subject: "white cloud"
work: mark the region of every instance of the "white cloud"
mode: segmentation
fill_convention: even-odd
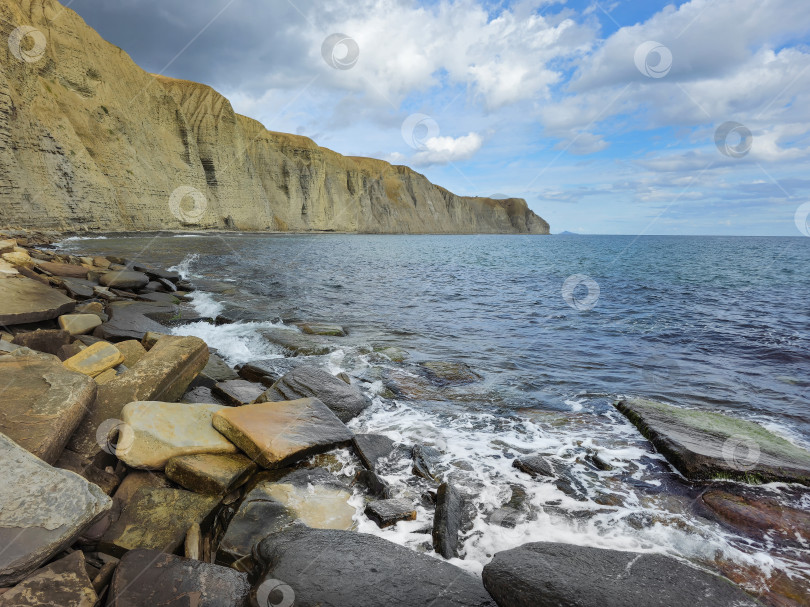
[[[469,133],[468,135],[455,138],[447,136],[443,137],[435,137],[427,139],[424,144],[425,149],[418,152],[411,158],[411,163],[416,166],[428,166],[438,164],[446,164],[471,158],[483,145],[483,138],[476,133]]]

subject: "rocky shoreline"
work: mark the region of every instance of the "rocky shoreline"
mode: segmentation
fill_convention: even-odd
[[[667,555],[625,552],[547,542],[525,544],[497,554],[477,577],[452,562],[462,556],[470,498],[435,468],[439,452],[427,445],[402,445],[381,434],[356,434],[346,425],[372,404],[351,377],[306,364],[307,357],[322,354],[345,333],[342,326],[303,322],[297,327],[266,331],[264,337],[283,348],[290,358],[248,363],[234,370],[198,337],[176,335],[178,325],[199,320],[227,324],[229,318],[202,319],[182,303],[195,288],[176,273],[115,256],[87,257],[60,254],[47,236],[30,233],[0,236],[0,456],[6,476],[0,498],[0,605],[121,606],[186,605],[221,607],[431,605],[439,606],[618,605],[776,605],[786,607],[807,604],[808,590],[800,581],[785,580],[755,597],[733,583],[747,582],[737,571],[705,571]],[[800,492],[810,483],[810,454],[753,423],[638,399],[618,399],[616,406],[699,493],[698,506],[706,516],[745,535],[806,547],[810,541],[810,514],[763,498],[744,483],[779,481]],[[418,505],[436,510],[431,527],[425,530],[428,555],[355,530],[360,515],[382,528],[415,519],[417,504],[386,482],[378,463],[403,452],[413,462],[413,475],[432,484]],[[553,457],[539,453],[513,460],[515,467],[540,482],[573,483]],[[455,362],[422,363],[424,374],[437,394],[443,385],[476,382],[475,371]],[[338,450],[349,450],[362,466],[350,484],[332,472],[330,460]],[[388,385],[393,395],[424,387],[401,382]],[[611,465],[592,453],[588,463],[602,470]],[[381,354],[395,361],[405,353],[393,350]]]

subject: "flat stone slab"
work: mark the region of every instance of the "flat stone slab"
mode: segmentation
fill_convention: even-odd
[[[395,442],[387,436],[376,434],[356,434],[352,441],[354,449],[366,468],[370,470],[375,470],[379,462],[383,459],[387,458],[394,450],[395,446]]]
[[[71,278],[65,277],[60,280],[61,284],[68,292],[69,296],[78,299],[89,299],[94,297],[94,287],[97,285],[93,282],[82,278]]]
[[[280,580],[294,592],[295,607],[312,607],[328,605],[332,607],[413,607],[417,605],[436,607],[496,607],[494,602],[483,587],[480,578],[449,564],[375,536],[348,531],[291,528],[269,536],[257,545],[256,554],[264,573],[257,586],[269,580]]]
[[[381,528],[385,528],[393,525],[401,521],[410,521],[416,519],[417,513],[412,503],[404,499],[386,499],[369,503],[365,509],[366,516],[373,521]]]
[[[752,483],[783,482],[810,485],[810,452],[800,448],[755,423],[713,412],[682,408],[646,399],[631,398],[618,401],[615,405],[640,431],[671,464],[690,480],[729,479]]]
[[[89,269],[83,266],[79,265],[51,262],[37,261],[36,264],[39,268],[55,276],[64,277],[69,277],[86,279]]]
[[[484,585],[499,605],[521,606],[538,605],[575,605],[579,607],[716,607],[722,605],[741,607],[762,607],[760,603],[727,579],[705,572],[666,555],[624,552],[564,544],[540,542],[530,544],[495,554],[493,560],[483,568]]]
[[[99,281],[101,285],[120,289],[139,289],[145,287],[149,281],[149,277],[145,274],[140,272],[126,271],[112,271],[104,274],[100,277]]]
[[[70,437],[94,402],[96,391],[95,383],[87,376],[69,371],[56,361],[43,356],[0,356],[0,385],[3,389],[0,410],[0,431],[19,445],[44,461],[52,464],[58,459]]]
[[[164,333],[168,330],[155,320],[150,318],[145,314],[160,312],[155,308],[157,304],[142,302],[123,302],[113,302],[108,309],[110,316],[109,321],[104,323],[93,332],[96,336],[113,341],[118,341],[134,339],[141,341],[148,332]]]
[[[48,329],[38,329],[34,331],[18,333],[13,339],[13,343],[34,350],[54,355],[57,355],[61,347],[72,342],[72,336],[67,331]]]
[[[165,606],[222,607],[247,607],[250,587],[246,574],[216,565],[150,550],[132,550],[123,556],[114,574],[106,603],[107,607],[148,607]]]
[[[130,549],[153,549],[169,553],[175,553],[183,544],[187,530],[194,523],[200,524],[209,517],[222,498],[218,496],[205,496],[185,490],[169,488],[139,488],[132,496],[122,511],[120,517],[105,532],[98,549],[119,558]]]
[[[241,366],[238,371],[239,376],[250,381],[261,383],[266,386],[270,387],[279,380],[286,374],[297,367],[309,363],[312,359],[308,357],[298,357],[294,358],[280,358],[252,361]]]
[[[212,425],[260,466],[270,469],[283,467],[308,456],[348,444],[354,434],[318,399],[310,398],[300,400],[247,405],[241,407],[221,409],[214,414]]]
[[[265,392],[265,386],[251,382],[241,379],[235,379],[216,383],[212,389],[212,393],[220,399],[229,404],[235,406],[239,406],[249,404],[254,402]]]
[[[102,324],[101,318],[94,314],[71,314],[59,316],[58,322],[61,329],[66,331],[71,335],[77,335],[89,333]]]
[[[325,404],[343,423],[348,422],[370,406],[371,402],[357,387],[348,385],[342,380],[321,369],[311,366],[301,366],[294,369],[285,375],[261,396],[257,402],[266,402],[292,400],[307,398],[316,398]]]
[[[69,607],[95,607],[98,600],[97,594],[87,573],[84,552],[76,551],[69,555],[38,570],[15,587],[0,595],[0,607],[44,607],[48,606]]]
[[[102,341],[93,344],[80,352],[64,361],[63,364],[66,369],[92,377],[97,376],[106,371],[123,363],[124,357],[116,347],[107,342]]]
[[[268,329],[261,331],[261,334],[271,342],[279,346],[292,356],[314,356],[326,354],[334,350],[334,346],[325,341],[321,336],[307,335],[291,329]]]
[[[112,501],[100,488],[71,472],[55,468],[34,456],[4,435],[0,434],[0,467],[3,471],[3,490],[0,497],[0,587],[18,583],[44,562],[67,547],[100,515],[111,507]]]
[[[123,409],[121,418],[125,425],[117,441],[116,456],[131,468],[162,470],[170,459],[178,456],[207,453],[216,454],[237,454],[237,448],[212,426],[212,416],[224,407],[218,405],[140,401],[127,404]]]
[[[186,489],[200,493],[215,495],[224,495],[244,484],[258,469],[255,463],[243,455],[239,454],[223,455],[205,454],[179,456],[170,459],[166,465],[165,471],[168,478]]]

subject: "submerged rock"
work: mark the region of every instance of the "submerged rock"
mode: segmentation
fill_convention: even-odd
[[[263,385],[251,382],[241,379],[233,379],[216,383],[212,389],[212,393],[220,399],[230,405],[239,406],[256,402],[266,389]]]
[[[250,587],[246,574],[216,565],[150,550],[133,550],[124,555],[114,574],[109,592],[107,607],[147,607],[185,605],[196,607],[247,607]]]
[[[320,530],[296,527],[269,536],[257,545],[256,554],[264,574],[258,586],[268,580],[279,580],[294,592],[295,607],[315,607],[328,605],[332,607],[413,607],[417,605],[436,607],[494,607],[494,603],[482,586],[480,579],[454,566],[372,535],[340,530]]]
[[[447,361],[427,361],[420,364],[426,371],[430,379],[435,383],[442,386],[462,385],[472,383],[481,379],[481,376],[474,372],[466,363]]]
[[[213,417],[214,426],[254,461],[265,468],[280,468],[308,456],[326,451],[339,446],[347,445],[354,435],[323,403],[313,398],[299,400],[247,405],[241,407],[220,409]]]
[[[212,454],[197,454],[174,457],[166,464],[165,472],[168,478],[185,488],[199,493],[217,495],[224,495],[244,484],[257,469],[256,464],[246,457],[239,454],[222,455]]]
[[[100,515],[111,507],[112,501],[97,486],[69,471],[53,468],[0,433],[0,467],[3,471],[3,490],[0,497],[0,587],[17,583],[40,565],[70,545]]]
[[[307,322],[296,325],[306,334],[311,335],[332,336],[343,337],[347,335],[346,331],[340,325],[327,323],[311,322]]]
[[[305,355],[310,356],[323,355],[332,351],[335,348],[319,336],[307,335],[294,330],[286,329],[269,329],[261,331],[262,335],[271,342],[279,346],[292,356],[298,356]]]
[[[135,468],[161,470],[172,457],[206,453],[213,454],[236,454],[237,448],[212,426],[212,416],[224,407],[217,405],[141,401],[127,404],[122,411],[123,427],[117,443],[116,456],[130,467]]]
[[[323,370],[312,366],[300,366],[285,375],[269,389],[261,395],[257,402],[264,402],[294,400],[313,397],[324,403],[343,423],[348,422],[370,406],[371,402],[357,387],[348,385],[343,381]]]
[[[80,550],[75,552],[38,570],[19,584],[0,595],[0,607],[44,607],[48,606],[69,607],[95,607],[99,598],[87,573],[84,554]]]
[[[747,482],[789,482],[810,485],[810,452],[800,448],[755,423],[708,411],[686,409],[640,398],[619,400],[615,405],[667,459],[674,467],[691,480],[731,479]]]
[[[681,607],[716,607],[722,605],[741,607],[761,607],[760,603],[727,579],[699,570],[669,556],[609,550],[564,544],[539,542],[497,553],[491,562],[484,567],[483,576],[484,585],[500,606],[533,607],[539,605],[575,605],[579,607]]]
[[[462,525],[463,509],[464,505],[461,496],[455,488],[446,482],[438,487],[432,535],[433,546],[436,552],[447,559],[458,557],[459,533]]]
[[[68,371],[58,361],[36,356],[0,356],[0,384],[2,388],[2,406],[0,410],[0,431],[36,456],[49,463],[54,463],[59,457],[73,432],[78,426],[96,396],[96,387],[93,381],[84,375]]]
[[[132,549],[154,549],[170,553],[177,551],[183,544],[187,530],[194,523],[200,524],[208,518],[222,498],[216,496],[206,496],[184,490],[169,488],[140,488],[134,494],[121,512],[120,518],[111,525],[104,535],[99,546],[100,550],[117,557]]]

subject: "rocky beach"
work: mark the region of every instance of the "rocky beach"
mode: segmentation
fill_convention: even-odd
[[[364,378],[330,372],[311,362],[341,343],[348,331],[338,324],[301,320],[264,332],[264,338],[283,350],[285,356],[231,367],[217,353],[217,345],[183,333],[183,327],[202,322],[221,326],[234,321],[225,315],[204,319],[187,304],[196,286],[176,272],[115,256],[83,256],[61,251],[50,236],[28,232],[0,236],[0,382],[3,392],[0,445],[4,480],[0,501],[0,605],[121,606],[194,605],[216,607],[433,605],[474,606],[573,605],[590,606],[763,605],[794,607],[806,604],[808,585],[802,579],[780,576],[767,588],[756,588],[756,576],[735,567],[708,569],[659,552],[627,552],[556,542],[529,542],[495,553],[479,573],[464,566],[465,547],[479,513],[477,498],[440,464],[447,455],[427,434],[425,443],[403,444],[384,434],[356,433],[350,423],[372,405]],[[810,539],[810,515],[805,508],[790,508],[758,489],[762,483],[778,483],[801,503],[810,482],[810,453],[757,424],[721,414],[696,411],[640,398],[620,398],[614,405],[668,462],[701,515],[754,540],[766,535],[771,543],[806,547]],[[389,398],[407,398],[416,390],[441,392],[449,386],[474,384],[482,379],[477,370],[451,359],[420,362],[423,376],[388,383]],[[575,496],[578,482],[568,464],[551,454],[540,452],[513,457],[512,466],[533,483],[550,483]],[[419,509],[432,513],[418,551],[357,529],[369,524],[385,529],[414,523]],[[403,484],[386,479],[385,462],[407,460],[411,478]],[[582,452],[582,463],[596,471],[612,471],[612,464],[593,449]],[[393,363],[407,359],[408,352],[390,346],[374,354]],[[508,530],[515,509],[508,506],[492,515]]]

